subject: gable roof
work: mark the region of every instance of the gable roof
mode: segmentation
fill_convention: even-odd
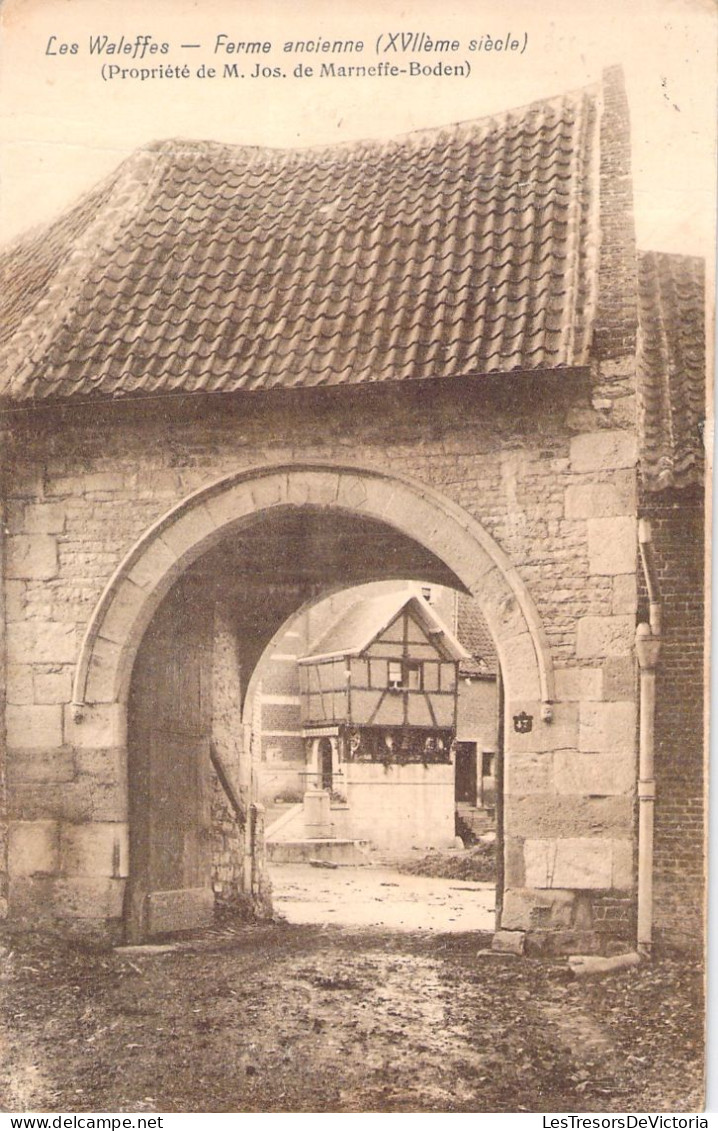
[[[599,85],[494,116],[392,140],[292,151],[174,140],[149,145],[129,158],[108,180],[47,231],[15,244],[0,257],[1,319],[8,331],[0,347],[0,392],[14,400],[225,392],[489,374],[586,366],[596,305],[599,210],[598,206]]]
[[[428,636],[435,637],[437,646],[451,660],[462,661],[470,659],[469,654],[449,630],[430,605],[416,592],[405,588],[397,592],[359,601],[346,610],[298,662],[302,664],[328,659],[361,654],[377,639],[406,608],[419,622]]]
[[[703,481],[705,459],[703,437],[706,409],[705,295],[704,262],[700,258],[644,251],[639,256],[639,308],[638,377],[640,468],[644,487],[653,491],[672,487],[685,488]]]

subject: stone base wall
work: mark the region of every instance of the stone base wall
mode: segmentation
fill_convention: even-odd
[[[124,708],[110,703],[89,709],[79,724],[72,703],[71,681],[89,619],[114,569],[151,525],[193,491],[247,467],[312,459],[348,463],[421,482],[480,522],[528,590],[542,624],[556,678],[555,700],[548,715],[536,669],[536,646],[498,569],[477,563],[469,585],[490,614],[507,685],[523,686],[525,693],[506,702],[505,913],[515,927],[529,928],[533,909],[548,906],[554,923],[563,922],[565,904],[633,888],[633,814],[636,708],[633,644],[636,607],[636,448],[629,402],[630,364],[612,362],[607,379],[616,393],[615,410],[592,408],[590,386],[574,377],[513,382],[419,383],[413,387],[248,395],[219,402],[184,398],[161,406],[115,405],[22,419],[7,453],[6,619],[8,664],[7,744],[10,779],[11,869],[16,907],[45,865],[25,864],[18,837],[45,845],[48,820],[69,828],[73,823],[126,825],[127,801],[123,774]],[[126,592],[138,600],[159,570],[175,568],[176,553],[164,542],[132,572]],[[112,656],[123,608],[114,606],[94,656],[97,680]],[[443,518],[419,502],[427,518],[417,526],[417,540],[441,556]],[[101,858],[103,890],[94,899],[102,914],[119,915],[110,858]],[[65,877],[56,872],[55,903],[73,916],[78,903],[61,884],[85,882],[80,862]],[[384,511],[388,525],[405,520],[397,494]],[[316,504],[329,514],[332,502],[320,489]],[[198,525],[219,522],[219,503]],[[516,729],[518,715],[531,719],[530,731]],[[194,530],[191,514],[181,529],[183,539]]]
[[[403,851],[415,848],[433,848],[452,847],[455,836],[454,765],[393,765],[346,763],[344,767],[344,782],[348,811],[345,815],[344,833],[355,839],[370,841],[375,847],[393,851]]]
[[[223,789],[215,773],[212,782],[212,886],[217,900],[221,902],[236,900],[243,892],[244,888],[243,862],[244,858],[244,833],[230,807]]]

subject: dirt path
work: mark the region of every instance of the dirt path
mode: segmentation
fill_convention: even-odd
[[[495,884],[403,874],[389,866],[316,868],[308,864],[272,864],[270,872],[275,910],[293,924],[326,923],[349,927],[375,927],[404,931],[429,931],[433,933],[452,933],[472,931],[493,931],[495,924]]]
[[[500,957],[488,950],[489,935],[413,933],[265,924],[221,929],[167,953],[108,952],[14,937],[7,945],[13,952],[4,989],[3,1014],[11,1045],[11,1071],[6,1071],[4,1110],[81,1111],[410,1112],[695,1110],[700,1098],[701,972],[674,959],[627,972],[597,986],[570,982],[564,963]]]

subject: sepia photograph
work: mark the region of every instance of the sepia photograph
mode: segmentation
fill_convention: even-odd
[[[2,418],[0,1112],[84,1115],[83,1127],[172,1128],[176,1113],[684,1113],[657,1126],[706,1127],[707,831],[716,143],[716,11],[710,0],[532,4],[281,3],[6,0],[0,6],[0,411]]]

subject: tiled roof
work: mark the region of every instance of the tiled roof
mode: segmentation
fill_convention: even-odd
[[[597,156],[599,87],[539,102],[501,115],[391,140],[291,152],[177,140],[152,144],[129,158],[109,180],[48,231],[8,249],[0,262],[0,287],[10,280],[0,315],[11,332],[0,353],[0,390],[14,399],[213,392],[475,375],[586,366],[593,324],[598,246]]]
[[[456,639],[431,606],[418,594],[404,588],[400,591],[358,601],[348,608],[298,662],[303,663],[325,658],[361,654],[396,618],[409,604],[411,613],[423,627],[427,635],[436,635],[437,647],[453,660],[468,660],[468,654]]]
[[[704,467],[703,428],[706,410],[705,367],[704,263],[701,258],[646,252],[639,255],[639,323],[638,368],[640,458],[642,480],[647,489],[681,488],[702,482]]]
[[[468,594],[459,593],[458,597],[457,638],[470,655],[470,659],[461,663],[461,673],[476,675],[496,675],[498,671],[498,659],[494,644],[487,624],[475,599]]]

